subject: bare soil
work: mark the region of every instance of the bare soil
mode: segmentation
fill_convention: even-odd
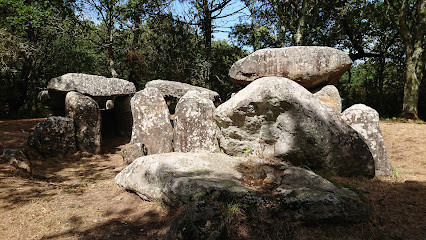
[[[107,147],[102,155],[90,155],[79,153],[66,158],[51,158],[32,161],[33,175],[28,175],[7,164],[0,163],[0,239],[163,239],[173,220],[182,210],[165,206],[160,203],[143,201],[134,194],[120,189],[114,182],[114,177],[123,167],[122,158],[116,153],[124,146],[122,138],[105,141]],[[234,229],[236,239],[256,239],[261,235],[270,236],[264,239],[426,239],[426,124],[393,122],[381,122],[381,127],[388,153],[395,170],[395,176],[383,179],[344,178],[334,177],[329,178],[338,185],[355,191],[372,206],[372,215],[366,222],[346,225],[338,224],[320,223],[305,225],[294,223],[284,226],[265,221],[247,222],[244,217],[237,214],[232,217],[229,227]],[[41,119],[27,119],[29,120],[0,121],[0,151],[6,148],[24,149],[27,137]]]

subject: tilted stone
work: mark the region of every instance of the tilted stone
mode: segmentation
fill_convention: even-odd
[[[220,97],[218,93],[208,89],[191,85],[189,84],[174,81],[160,80],[153,80],[149,82],[148,82],[145,87],[150,87],[159,89],[163,96],[169,96],[174,97],[179,99],[185,95],[188,91],[196,91],[204,94],[209,97],[208,98],[214,102],[220,102]]]
[[[338,90],[335,86],[331,85],[327,85],[319,90],[313,94],[318,98],[324,103],[336,112],[340,114],[342,111],[342,103],[340,95]]]
[[[51,91],[67,92],[74,91],[79,92],[83,94],[97,97],[104,96],[119,96],[132,94],[136,92],[136,89],[133,83],[122,79],[114,78],[107,78],[102,76],[92,75],[77,73],[70,73],[51,79],[48,85],[49,95]]]
[[[49,117],[36,125],[34,132],[31,133],[28,139],[27,144],[30,148],[32,148],[41,155],[46,157],[63,156],[67,155],[72,154],[76,151],[75,134],[74,127],[74,120],[71,118],[53,116]]]
[[[139,143],[144,145],[148,154],[154,154],[172,152],[173,148],[172,142],[173,140],[173,129],[170,120],[170,114],[163,96],[159,90],[155,88],[149,88],[149,87],[136,93],[131,100],[131,107],[133,118],[133,125],[132,130],[131,143]]]
[[[374,176],[374,164],[372,156],[362,137],[341,119],[340,115],[333,111],[307,90],[295,82],[285,78],[275,77],[265,77],[255,81],[237,93],[229,100],[218,107],[215,112],[215,119],[220,129],[219,140],[219,147],[227,153],[234,156],[245,155],[253,155],[265,157],[277,157],[285,161],[289,161],[298,166],[307,166],[312,169],[323,170],[336,174],[349,176],[356,175]]]
[[[219,151],[216,133],[218,129],[213,117],[215,107],[212,101],[202,96],[199,92],[193,91],[188,91],[179,101],[177,104],[174,119],[174,150],[177,152],[215,152]]]
[[[379,122],[379,115],[377,111],[363,104],[356,104],[345,110],[342,114],[342,119],[354,129],[363,137],[371,152],[374,160],[375,166],[375,176],[391,176],[393,172],[392,166],[389,160],[380,129]]]
[[[246,210],[261,211],[273,218],[278,217],[306,221],[312,221],[338,219],[342,221],[359,221],[368,216],[369,208],[352,191],[339,189],[328,181],[310,171],[278,162],[256,158],[233,157],[220,153],[168,153],[141,157],[137,159],[124,169],[116,176],[115,181],[119,186],[136,193],[143,199],[162,202],[173,205],[187,202],[212,200],[227,203],[231,202],[237,204]],[[250,186],[250,182],[255,182],[255,186]]]
[[[65,106],[66,116],[74,120],[76,144],[79,151],[84,151],[97,154],[101,151],[101,115],[99,107],[96,101],[90,97],[89,97],[77,92],[70,92],[66,94],[65,102]]]
[[[232,81],[238,84],[246,85],[259,78],[270,76],[285,77],[298,83],[308,89],[313,89],[321,85],[332,84],[336,84],[344,73],[350,68],[352,61],[347,53],[339,50],[327,47],[301,46],[294,47],[267,49],[263,49],[256,51],[248,56],[234,63],[229,72],[229,75]]]

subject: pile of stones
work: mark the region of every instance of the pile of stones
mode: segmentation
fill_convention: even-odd
[[[101,115],[96,98],[114,97],[115,128],[130,136],[130,143],[121,151],[126,167],[114,178],[118,185],[137,194],[144,199],[174,205],[204,201],[236,202],[246,211],[265,214],[273,218],[306,221],[361,221],[369,215],[370,207],[349,189],[341,189],[313,172],[343,176],[390,176],[392,172],[380,131],[378,112],[360,103],[342,111],[341,99],[335,85],[353,63],[348,55],[342,51],[326,47],[291,47],[286,48],[259,50],[235,63],[229,71],[229,76],[235,84],[248,85],[221,105],[217,92],[187,84],[162,80],[149,81],[143,90],[136,92],[134,85],[124,80],[80,74],[68,74],[52,80],[48,85],[50,99],[64,99],[65,117],[50,117],[38,125],[28,141],[29,145],[46,155],[53,153],[66,155],[76,150],[99,153],[101,144]],[[172,231],[170,239],[174,239],[180,233]],[[174,99],[176,106],[171,108],[170,99]]]
[[[292,47],[288,48],[259,50],[235,63],[228,74],[234,83],[248,85],[216,108],[214,102],[218,94],[199,88],[171,93],[180,84],[159,80],[150,82],[145,89],[135,94],[131,101],[133,120],[131,145],[122,151],[127,166],[114,178],[118,185],[137,194],[143,199],[163,202],[170,205],[204,201],[237,202],[245,211],[259,211],[272,217],[305,221],[325,221],[329,220],[360,221],[368,216],[370,209],[356,194],[347,189],[341,189],[313,172],[344,176],[384,176],[392,174],[392,168],[387,157],[378,123],[379,118],[376,111],[364,105],[355,105],[341,113],[341,100],[337,89],[333,86],[350,67],[353,62],[345,52],[326,47]],[[178,97],[173,123],[165,99],[166,94]]]
[[[53,111],[53,113],[62,116],[52,116],[41,122],[36,126],[35,130],[30,136],[28,140],[28,146],[33,149],[41,155],[49,157],[56,156],[63,156],[71,154],[77,151],[82,151],[96,154],[100,153],[102,137],[101,133],[102,121],[106,119],[106,113],[112,112],[114,120],[114,130],[120,135],[130,135],[132,126],[132,117],[130,107],[130,99],[136,91],[134,84],[125,80],[85,74],[70,73],[53,79],[49,82],[47,92],[42,92],[39,96]],[[111,108],[108,100],[114,99],[114,109],[106,109]],[[99,106],[98,102],[106,102],[105,110]]]

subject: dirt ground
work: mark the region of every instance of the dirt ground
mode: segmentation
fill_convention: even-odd
[[[6,164],[0,164],[0,239],[162,239],[170,226],[172,219],[182,210],[167,207],[157,202],[145,202],[135,195],[119,188],[114,182],[115,175],[123,168],[122,159],[117,153],[125,140],[105,141],[107,146],[104,154],[90,156],[79,153],[67,158],[52,158],[32,161],[33,176],[29,176]],[[340,225],[320,223],[313,225],[294,225],[290,239],[425,239],[426,231],[426,124],[385,121],[380,123],[388,153],[395,170],[395,176],[384,179],[340,178],[334,177],[330,180],[337,184],[355,191],[372,206],[372,214],[368,222],[346,225]],[[0,121],[0,151],[6,148],[24,149],[27,137],[41,119]],[[284,239],[271,236],[270,239]]]

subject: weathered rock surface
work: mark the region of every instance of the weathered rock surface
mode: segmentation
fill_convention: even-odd
[[[3,154],[0,158],[5,162],[16,167],[16,168],[25,170],[29,173],[31,173],[31,171],[30,162],[25,154],[21,151],[13,149],[4,149]]]
[[[116,125],[116,129],[119,135],[122,136],[129,137],[129,140],[130,139],[132,132],[133,118],[131,108],[131,97],[129,96],[124,96],[120,97],[116,97],[114,103],[114,117]]]
[[[295,219],[305,221],[332,220],[358,221],[366,217],[369,212],[368,206],[361,201],[353,192],[337,188],[331,183],[310,171],[296,167],[289,166],[280,162],[272,162],[257,158],[232,157],[221,153],[168,153],[141,157],[134,161],[117,175],[115,180],[118,185],[136,193],[144,199],[160,201],[170,204],[176,204],[197,201],[217,201],[238,203],[245,211],[261,211],[273,217]],[[252,182],[256,182],[255,188],[247,185]]]
[[[248,56],[234,63],[229,72],[229,75],[232,81],[238,84],[246,85],[259,78],[270,76],[285,77],[298,83],[308,89],[313,89],[319,85],[336,84],[344,73],[350,68],[352,61],[349,56],[345,52],[335,49],[327,47],[301,46],[270,49],[263,49],[256,51]]]
[[[120,153],[123,158],[123,161],[124,165],[128,165],[138,158],[146,155],[147,153],[143,151],[145,150],[143,145],[140,143],[134,143],[136,144],[131,144],[128,146],[121,149]]]
[[[131,143],[139,143],[145,146],[148,154],[154,154],[172,152],[173,150],[173,129],[170,122],[170,114],[163,96],[159,90],[155,88],[149,88],[149,87],[136,93],[131,100],[131,107],[133,118],[133,125],[132,130]]]
[[[174,117],[174,151],[179,152],[218,152],[219,150],[216,133],[218,129],[213,116],[215,108],[213,102],[208,99],[201,96],[199,92],[193,91],[189,91],[178,101]]]
[[[122,79],[114,78],[108,78],[101,76],[84,74],[76,73],[69,73],[59,77],[51,79],[48,85],[49,95],[51,91],[67,92],[74,91],[84,94],[92,96],[119,96],[132,94],[136,92],[136,89],[133,83]]]
[[[72,118],[69,118],[53,116],[48,118],[37,124],[34,131],[30,135],[27,142],[27,145],[41,155],[48,157],[61,156],[72,154],[76,151],[76,147],[74,127],[74,122]]]
[[[163,96],[169,96],[174,97],[179,99],[185,95],[188,91],[195,91],[199,92],[203,94],[207,97],[214,102],[219,102],[220,104],[220,97],[218,93],[208,89],[191,85],[189,84],[174,81],[160,80],[152,80],[145,85],[145,87],[150,87],[159,89]]]
[[[337,113],[340,114],[342,111],[342,103],[340,95],[338,89],[333,85],[328,85],[318,90],[320,91],[315,92],[314,95],[315,96],[332,109]]]
[[[273,77],[266,77],[257,80],[240,91],[232,98],[218,107],[215,112],[215,119],[220,129],[219,140],[219,146],[225,153],[235,156],[251,154],[252,155],[267,157],[277,157],[283,160],[289,161],[298,166],[307,166],[312,169],[325,171],[344,176],[360,175],[369,176],[374,176],[374,162],[368,147],[361,136],[341,119],[340,115],[334,112],[311,93],[295,82],[285,78]]]
[[[200,239],[217,240],[228,239],[226,230],[227,226],[226,217],[223,210],[219,207],[205,202],[195,202],[190,205],[177,219],[175,219],[164,240],[181,240]]]
[[[101,115],[99,107],[96,101],[89,97],[77,92],[70,92],[66,94],[65,102],[65,106],[66,116],[74,120],[75,130],[76,146],[79,151],[85,151],[96,154],[101,151]]]
[[[342,119],[354,129],[363,137],[371,152],[374,160],[375,168],[375,176],[391,176],[393,172],[392,166],[388,158],[387,152],[384,143],[379,124],[379,115],[377,111],[363,104],[356,104],[345,110],[342,114]]]

